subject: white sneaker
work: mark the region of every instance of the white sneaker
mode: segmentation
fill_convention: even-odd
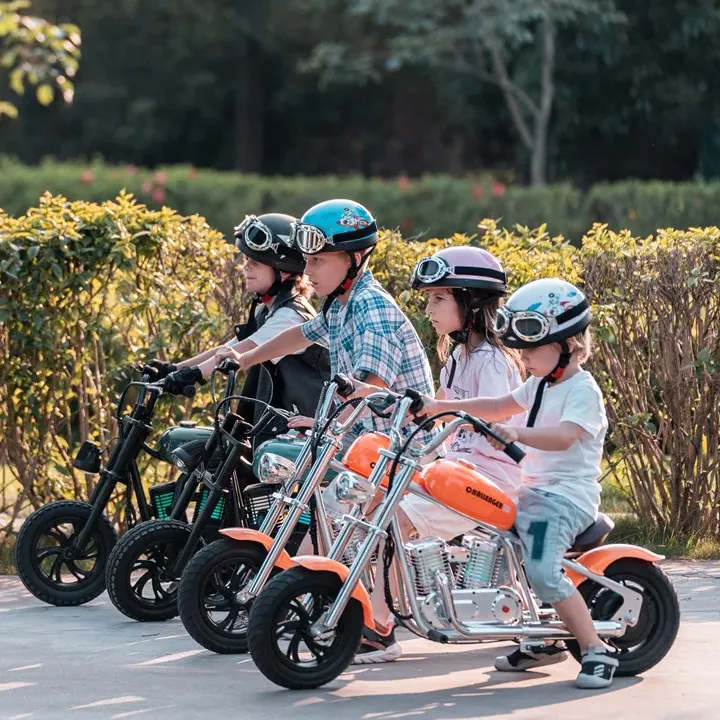
[[[582,654],[581,663],[581,669],[576,679],[576,687],[584,689],[600,689],[610,687],[614,674],[619,664],[619,660],[605,648],[598,648],[593,645],[589,645],[587,651]]]
[[[363,639],[360,647],[351,664],[355,665],[370,664],[375,664],[395,661],[402,656],[402,650],[400,646],[396,641],[393,627],[387,635],[382,635],[373,630],[365,627],[363,633]]]

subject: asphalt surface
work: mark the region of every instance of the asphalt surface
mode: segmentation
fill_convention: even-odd
[[[720,718],[720,562],[675,562],[666,564],[681,599],[683,620],[676,644],[664,661],[641,678],[618,679],[609,691],[578,691],[571,683],[579,667],[573,660],[538,671],[519,674],[499,674],[491,668],[495,656],[516,646],[502,644],[446,647],[401,634],[404,657],[393,664],[353,668],[324,689],[308,692],[292,692],[276,688],[255,669],[249,656],[218,656],[199,647],[186,634],[179,620],[156,624],[135,624],[116,611],[106,596],[79,608],[48,607],[27,593],[17,578],[0,576],[0,719],[46,718],[70,720],[136,718],[184,720],[201,717],[237,718],[243,720],[282,718],[302,720],[308,718],[386,720],[398,718],[462,720],[472,718],[642,718]]]

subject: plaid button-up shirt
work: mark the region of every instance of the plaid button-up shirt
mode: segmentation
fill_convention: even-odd
[[[364,381],[368,374],[377,375],[393,392],[402,393],[409,388],[430,396],[434,395],[432,372],[424,348],[413,326],[389,294],[373,277],[371,272],[366,270],[357,280],[351,290],[346,305],[336,299],[329,308],[326,316],[321,313],[301,326],[303,334],[308,340],[327,347],[330,353],[331,375],[340,372]],[[362,423],[366,430],[388,431],[388,420],[366,416]],[[432,433],[421,433],[415,438],[425,443],[432,437]]]

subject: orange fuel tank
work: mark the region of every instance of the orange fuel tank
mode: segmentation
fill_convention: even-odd
[[[480,474],[471,463],[464,461],[441,459],[428,464],[422,471],[425,489],[434,498],[448,507],[501,530],[509,530],[514,525],[516,514],[516,506],[512,499],[494,483]]]
[[[348,469],[366,478],[370,476],[379,458],[379,451],[390,449],[390,439],[387,435],[377,432],[373,432],[362,435],[353,442],[344,455],[342,462]],[[390,465],[382,480],[380,486],[387,488]],[[421,483],[420,473],[415,473],[413,478],[415,482]]]

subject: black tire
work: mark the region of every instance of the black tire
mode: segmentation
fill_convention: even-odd
[[[74,538],[85,525],[94,506],[78,501],[57,501],[44,506],[33,512],[21,526],[16,542],[14,553],[14,562],[21,580],[30,593],[43,602],[57,606],[77,606],[87,603],[99,596],[105,590],[105,572],[108,558],[117,540],[117,534],[104,514],[100,516],[86,548],[73,559],[66,558],[65,554]],[[41,544],[44,538],[55,541],[55,545]]]
[[[198,552],[189,563],[181,579],[178,592],[179,615],[187,632],[200,645],[213,652],[220,654],[241,654],[248,652],[247,629],[247,611],[234,601],[234,595],[246,586],[259,569],[267,555],[265,550],[260,544],[221,539],[210,544]]]
[[[674,643],[680,625],[680,611],[678,598],[672,583],[661,568],[644,560],[626,558],[613,563],[605,570],[605,576],[643,593],[643,603],[638,622],[634,627],[628,627],[625,634],[618,638],[611,638],[606,642],[617,647],[619,664],[615,674],[619,676],[635,676],[650,669],[662,660]],[[590,610],[593,620],[609,620],[621,599],[617,594],[587,579],[578,588]],[[581,661],[580,649],[576,641],[568,641],[568,648],[575,659]]]
[[[333,573],[312,571],[302,567],[295,567],[280,573],[266,585],[251,607],[248,631],[250,653],[258,669],[273,683],[289,689],[312,689],[329,683],[346,670],[360,645],[363,628],[363,613],[361,604],[355,599],[350,600],[330,641],[319,642],[308,637],[307,628],[316,621],[338,594],[342,585],[339,577]],[[286,651],[277,644],[285,633],[277,631],[282,624],[294,633]],[[310,613],[297,601],[297,597],[312,595]],[[311,658],[305,663],[299,655],[301,641],[305,643]]]
[[[131,619],[143,622],[164,621],[177,617],[177,589],[179,578],[170,573],[171,566],[190,538],[191,526],[178,520],[147,520],[126,533],[118,543],[109,558],[106,577],[107,590],[112,603],[118,610]],[[149,585],[150,593],[146,593]]]

